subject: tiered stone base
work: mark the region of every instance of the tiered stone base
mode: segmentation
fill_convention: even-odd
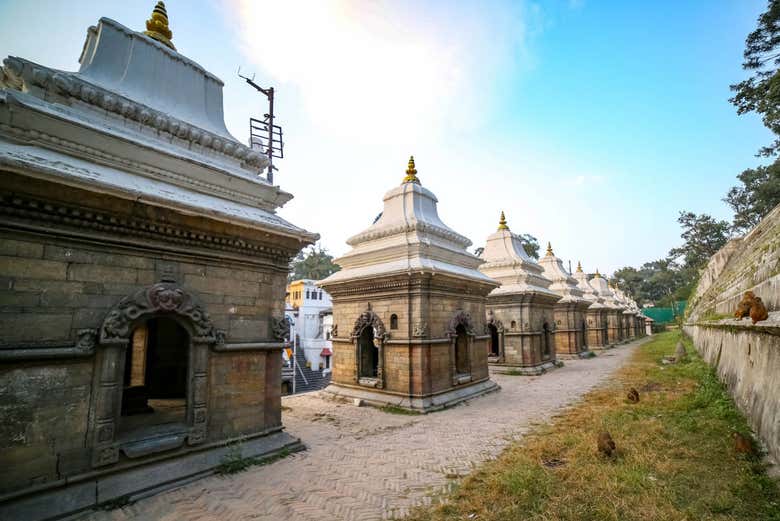
[[[490,371],[494,373],[503,374],[526,375],[534,376],[543,374],[562,366],[564,363],[557,361],[547,361],[538,365],[530,366],[526,366],[506,364],[489,364]]]
[[[589,349],[575,354],[565,353],[557,353],[556,356],[559,359],[569,360],[580,359],[587,359],[592,357],[593,355]]]
[[[419,412],[426,413],[450,407],[468,399],[499,390],[500,386],[491,380],[487,379],[465,386],[461,386],[441,393],[423,396],[412,396],[405,394],[374,390],[363,387],[340,384],[332,384],[324,389],[325,395],[338,400],[360,400],[366,404],[378,407],[389,405]]]
[[[52,519],[107,504],[124,504],[177,487],[210,474],[234,451],[240,450],[241,457],[265,459],[287,452],[294,452],[306,449],[300,440],[279,430],[270,434],[254,438],[236,441],[236,445],[227,445],[224,441],[203,449],[199,447],[188,454],[167,459],[163,456],[155,462],[96,475],[70,478],[58,488],[52,488],[14,498],[0,504],[0,519],[38,521]]]

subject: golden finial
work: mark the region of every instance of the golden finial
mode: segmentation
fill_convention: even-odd
[[[576,270],[577,273],[582,273],[583,271],[580,260],[578,262]]]
[[[172,32],[168,26],[168,18],[165,6],[162,1],[158,1],[153,10],[151,17],[146,22],[147,30],[143,33],[175,51],[176,49],[172,42]]]
[[[509,228],[506,221],[505,215],[503,211],[501,211],[499,224],[498,229],[499,231],[504,230],[509,230]]]
[[[594,278],[599,279],[597,278],[601,278],[601,276],[598,269],[597,268],[594,276]]]
[[[417,171],[415,167],[414,157],[410,155],[410,158],[408,162],[408,166],[406,171],[406,175],[403,180],[402,184],[409,183],[413,183],[420,184],[420,182],[416,175]]]
[[[546,253],[547,256],[550,256],[554,255],[553,252],[550,242],[548,242]]]

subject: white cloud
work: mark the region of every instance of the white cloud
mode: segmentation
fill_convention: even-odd
[[[528,54],[525,48],[525,30],[520,7],[499,9],[468,3],[405,3],[394,1],[271,1],[231,0],[234,20],[243,52],[270,79],[298,92],[306,115],[317,128],[334,136],[364,143],[386,143],[390,140],[410,144],[441,139],[444,134],[479,127],[490,112],[496,82],[517,68]]]

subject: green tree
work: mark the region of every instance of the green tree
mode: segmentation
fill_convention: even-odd
[[[732,225],[733,230],[737,232],[745,232],[753,228],[767,214],[780,203],[780,160],[769,165],[743,171],[738,177],[742,185],[732,187],[724,199],[731,207],[735,213]]]
[[[537,238],[529,234],[517,234],[521,240],[523,247],[525,251],[531,258],[539,260],[539,252],[540,246],[538,242]]]
[[[743,69],[750,71],[754,75],[730,87],[736,93],[730,100],[737,108],[738,115],[754,112],[760,115],[765,126],[776,135],[775,140],[768,146],[761,148],[760,154],[766,156],[776,155],[780,147],[780,77],[777,67],[780,63],[780,0],[769,0],[767,11],[760,15],[756,30],[748,35],[744,55]]]
[[[682,267],[686,269],[698,270],[708,262],[709,258],[724,246],[729,239],[730,226],[728,222],[717,220],[706,214],[698,215],[692,212],[681,211],[678,220],[683,230],[681,234],[684,244],[677,248],[673,248],[669,253],[669,261],[675,261],[682,258]]]
[[[321,280],[336,272],[341,268],[333,262],[333,257],[326,250],[318,245],[314,245],[309,248],[301,251],[292,262],[290,266],[290,272],[288,276],[288,281],[303,279]]]
[[[614,272],[613,279],[622,290],[636,299],[643,297],[642,285],[645,279],[645,274],[633,267],[624,267]]]

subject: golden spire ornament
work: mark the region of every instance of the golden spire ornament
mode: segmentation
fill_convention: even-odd
[[[498,229],[498,231],[505,230],[509,230],[505,216],[504,212],[502,211],[501,211],[499,224]]]
[[[601,278],[601,276],[597,267],[594,277],[595,278]]]
[[[420,182],[416,175],[417,171],[415,167],[414,157],[410,156],[406,172],[406,175],[403,180],[402,184],[413,183],[420,184]]]
[[[177,50],[172,42],[172,32],[168,26],[168,18],[165,6],[162,1],[158,1],[154,8],[151,16],[146,22],[146,28],[145,35],[159,42],[173,50]]]
[[[582,273],[583,271],[580,260],[579,262],[578,260],[576,271],[578,273]]]
[[[547,256],[551,256],[553,255],[553,251],[550,242],[548,242],[546,253]]]

